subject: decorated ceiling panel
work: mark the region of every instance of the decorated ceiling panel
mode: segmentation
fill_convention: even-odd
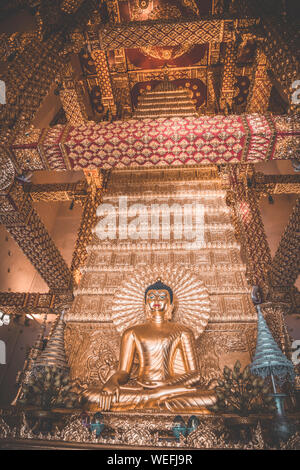
[[[151,90],[165,78],[179,89],[189,87],[193,93],[193,101],[199,114],[234,113],[242,113],[250,109],[255,110],[259,103],[257,91],[253,92],[258,63],[259,38],[247,30],[254,20],[248,19],[231,20],[227,14],[221,21],[222,16],[211,17],[212,13],[218,15],[221,3],[224,12],[224,2],[207,0],[118,0],[109,4],[114,23],[110,20],[101,31],[99,38],[88,40],[79,55],[84,80],[96,121],[106,119],[108,111],[119,118],[128,118],[134,114],[138,101],[138,96],[146,91]],[[177,38],[184,33],[184,40],[175,41],[176,45],[169,45],[165,36],[170,25],[170,44],[179,30]],[[103,61],[95,65],[95,54],[98,48],[102,48]],[[157,31],[157,44],[151,40],[156,37],[155,27]],[[160,34],[164,34],[164,41],[160,41]],[[113,91],[106,97],[108,88]],[[131,41],[128,47],[127,38]],[[264,101],[268,103],[267,95]],[[151,35],[150,46],[148,40]]]
[[[159,19],[163,18],[166,19],[177,17],[191,17],[192,15],[205,16],[209,14],[212,10],[212,0],[168,0],[168,2],[161,0],[127,0],[118,2],[121,21],[142,21]]]

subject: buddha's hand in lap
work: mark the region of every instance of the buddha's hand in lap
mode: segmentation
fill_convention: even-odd
[[[182,385],[175,385],[169,384],[171,385],[166,385],[162,386],[157,389],[148,392],[149,401],[150,400],[154,400],[158,402],[158,403],[166,399],[167,398],[171,398],[178,395],[186,393],[190,393],[197,390],[196,388],[189,387]]]
[[[118,385],[113,383],[109,383],[104,386],[99,395],[99,407],[104,411],[109,411],[113,402],[117,402],[119,401],[120,389]]]

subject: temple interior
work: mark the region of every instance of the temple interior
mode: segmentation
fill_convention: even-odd
[[[271,447],[270,411],[259,407],[242,442],[233,435],[220,434],[228,413],[239,412],[229,407],[230,397],[220,398],[226,367],[241,380],[248,380],[245,369],[264,378],[282,420],[290,417],[283,438],[288,448],[300,448],[300,354],[300,255],[299,232],[300,223],[299,26],[299,3],[291,1],[195,0],[13,0],[0,4],[0,448],[33,448],[39,438],[44,449],[74,441],[90,446],[139,445],[147,448],[180,445],[184,448],[253,446],[261,425],[263,448]],[[58,373],[68,390],[44,403],[45,388],[36,394],[34,383]],[[255,384],[261,407],[267,391],[258,392]],[[160,306],[152,305],[148,288]],[[180,437],[174,432],[186,423]],[[240,412],[244,416],[255,412],[249,409]]]

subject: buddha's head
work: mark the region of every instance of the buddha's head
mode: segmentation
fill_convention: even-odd
[[[158,279],[155,283],[147,287],[145,291],[145,301],[147,313],[151,315],[149,316],[162,315],[165,320],[170,320],[172,316],[173,304],[173,292],[171,288]]]

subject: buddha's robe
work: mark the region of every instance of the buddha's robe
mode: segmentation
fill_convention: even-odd
[[[139,372],[135,386],[125,385],[120,386],[119,400],[113,397],[111,407],[112,411],[136,410],[148,408],[173,411],[198,411],[202,409],[205,413],[205,407],[215,404],[216,398],[212,391],[199,389],[195,385],[200,379],[198,364],[195,352],[194,335],[190,329],[178,323],[167,322],[158,328],[148,323],[132,327],[125,331],[122,339],[119,370],[130,374],[135,352],[139,360]],[[94,388],[86,392],[86,396],[91,403],[99,404],[100,390]],[[179,358],[183,364],[184,372],[180,374],[176,373],[176,362]]]

